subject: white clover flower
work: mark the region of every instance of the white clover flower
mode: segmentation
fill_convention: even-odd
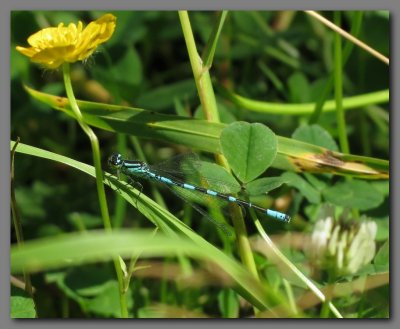
[[[377,231],[377,226],[374,221],[368,220],[364,217],[359,220],[346,220],[346,224],[343,220],[335,220],[332,210],[317,222],[311,235],[308,251],[311,261],[316,268],[329,271],[337,276],[340,275],[354,274],[363,266],[371,262],[376,253],[375,239]]]

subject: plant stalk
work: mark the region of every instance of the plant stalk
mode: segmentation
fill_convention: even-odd
[[[187,11],[180,11],[178,12],[187,48],[192,69],[201,104],[207,120],[211,122],[220,122],[219,114],[216,100],[209,72],[209,69],[204,67],[200,56],[197,51],[195,42],[189,18]],[[235,209],[232,217],[234,226],[236,233],[239,252],[242,261],[250,272],[258,279],[259,278],[256,266],[250,245],[243,217],[239,210]],[[221,155],[217,157],[217,162],[229,171],[231,170],[225,158]]]
[[[93,160],[96,176],[96,183],[100,207],[104,228],[107,231],[111,233],[112,229],[103,182],[103,173],[101,163],[100,151],[98,138],[92,129],[84,122],[83,117],[78,105],[73,91],[70,74],[70,67],[69,63],[63,63],[63,70],[64,82],[68,99],[72,110],[79,125],[89,138],[92,150]],[[114,258],[114,265],[117,276],[119,287],[119,295],[121,310],[121,317],[126,318],[128,317],[128,313],[126,300],[126,296],[124,292],[124,283],[122,270],[120,266],[118,258]]]

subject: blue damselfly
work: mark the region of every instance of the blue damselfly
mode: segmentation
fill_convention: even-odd
[[[210,197],[222,200],[226,203],[233,203],[245,208],[252,208],[282,222],[290,223],[290,216],[280,212],[266,208],[261,207],[225,192],[226,183],[216,184],[221,188],[210,188],[201,186],[204,182],[208,185],[210,180],[202,176],[197,169],[199,162],[194,155],[186,156],[179,156],[169,162],[169,166],[163,165],[150,165],[141,161],[123,159],[122,155],[118,153],[114,153],[109,157],[108,162],[111,168],[116,169],[118,173],[121,172],[127,176],[132,180],[136,178],[142,178],[159,182],[170,188],[174,193],[188,202],[198,211],[224,231],[230,235],[225,226],[212,218],[200,208],[190,202],[191,196],[195,195],[204,199]],[[190,176],[196,176],[195,184]]]

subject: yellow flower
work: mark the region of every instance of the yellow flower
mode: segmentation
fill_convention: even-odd
[[[54,69],[66,62],[73,63],[71,62],[82,61],[89,57],[95,50],[97,46],[106,41],[111,37],[115,29],[116,23],[116,17],[111,14],[106,14],[97,20],[92,22],[84,29],[81,21],[76,25],[72,23],[66,28],[62,22],[56,27],[45,28],[28,37],[28,42],[31,47],[27,48],[17,46],[16,49],[23,54],[31,58],[33,62],[39,63],[50,69]]]

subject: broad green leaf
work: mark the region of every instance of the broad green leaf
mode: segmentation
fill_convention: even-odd
[[[292,103],[304,103],[308,101],[310,101],[310,88],[309,83],[304,74],[299,72],[296,72],[290,76],[288,80],[288,83],[291,99],[290,99]]]
[[[86,299],[80,295],[78,291],[71,288],[69,285],[72,281],[66,282],[66,279],[68,271],[64,270],[65,271],[53,271],[45,273],[46,283],[50,283],[56,285],[58,289],[62,291],[69,299],[73,300],[79,304],[82,309],[85,309],[86,305]],[[86,278],[89,280],[91,278]],[[94,278],[92,277],[91,277],[92,280]]]
[[[373,181],[375,182],[370,182],[374,187],[375,188],[380,191],[380,192],[383,196],[388,197],[390,193],[390,182],[388,181]]]
[[[194,81],[191,79],[189,80],[182,81],[153,89],[142,95],[137,99],[136,104],[138,106],[146,108],[153,110],[163,110],[174,106],[174,98],[187,99],[192,99],[196,94],[196,89]]]
[[[389,239],[390,229],[390,225],[389,218],[387,215],[386,217],[380,218],[374,218],[375,222],[377,225],[377,233],[375,239],[377,241],[381,242]]]
[[[287,182],[287,180],[283,179],[283,178],[279,176],[277,177],[266,177],[260,178],[248,183],[246,186],[246,190],[249,194],[250,195],[258,195],[266,193],[281,186],[283,184]]]
[[[231,289],[223,289],[218,295],[218,300],[219,308],[221,311],[223,319],[224,318],[237,318],[239,315],[239,307],[240,309],[239,301],[238,297],[235,291]]]
[[[57,190],[46,184],[42,182],[38,181],[34,181],[31,187],[26,187],[26,186],[17,188],[15,192],[16,197],[19,201],[19,203],[24,220],[28,222],[33,219],[38,222],[46,219],[46,213],[44,205],[47,201],[46,199],[54,193],[57,193]]]
[[[309,183],[319,191],[321,192],[322,191],[326,188],[327,184],[329,184],[330,183],[328,178],[324,180],[324,177],[319,176],[309,173],[304,173],[304,177],[308,180]],[[326,176],[328,176],[327,174]]]
[[[138,85],[142,80],[142,67],[141,63],[140,58],[136,50],[132,47],[125,48],[125,53],[121,59],[113,65],[112,70],[115,79],[122,82],[126,83],[130,85]]]
[[[379,206],[384,200],[383,195],[371,184],[367,182],[358,180],[351,180],[353,181],[340,182],[331,187],[330,187],[323,191],[323,195],[326,200],[336,205],[350,208],[354,208],[362,210],[366,210],[373,209]]]
[[[115,272],[106,264],[97,264],[85,264],[81,266],[75,266],[63,272],[50,271],[45,274],[46,282],[55,285],[69,298],[79,304],[83,312],[88,312],[100,314],[104,316],[111,316],[110,313],[114,314],[114,316],[119,316],[120,309],[119,302],[119,296],[115,297]],[[132,305],[131,295],[127,294],[128,305]],[[112,305],[107,304],[112,302]]]
[[[321,198],[321,196],[319,192],[303,178],[297,174],[290,172],[286,172],[281,175],[282,179],[285,180],[287,185],[292,186],[299,190],[304,197],[311,203],[319,203]]]
[[[34,303],[32,298],[23,290],[13,286],[11,287],[10,306],[10,317],[15,319],[16,318],[36,318],[36,312]]]
[[[51,282],[52,281],[56,282],[60,288],[68,293],[68,289],[81,298],[92,298],[104,292],[109,282],[115,278],[115,272],[105,265],[93,264],[85,264],[82,266],[75,266],[71,268],[63,275],[56,275],[53,277],[49,276],[47,279]]]
[[[116,45],[127,44],[136,44],[146,37],[149,32],[148,31],[149,26],[143,23],[146,13],[152,13],[156,14],[156,11],[143,12],[133,11],[118,11],[113,14],[117,17],[118,26],[115,30],[111,39],[107,41],[107,46],[112,45],[112,46]]]
[[[376,271],[379,272],[388,271],[389,269],[390,257],[389,259],[390,248],[389,243],[390,242],[386,241],[377,252],[373,262],[376,268]]]
[[[119,318],[121,315],[121,310],[119,298],[119,287],[117,281],[113,280],[114,281],[108,281],[105,289],[101,293],[92,299],[88,300],[86,304],[87,310],[95,314],[102,315],[100,316]],[[126,296],[128,310],[132,307],[133,303],[132,294],[128,292],[125,296]]]
[[[335,141],[329,133],[319,125],[313,124],[315,125],[307,126],[309,125],[298,127],[292,135],[292,138],[305,142],[326,148],[333,151],[338,151],[337,145]]]
[[[223,153],[235,174],[241,181],[246,183],[253,180],[266,170],[273,162],[277,153],[277,143],[275,134],[266,126],[257,123],[251,124],[244,122],[236,122],[226,127],[221,134],[221,148]]]

